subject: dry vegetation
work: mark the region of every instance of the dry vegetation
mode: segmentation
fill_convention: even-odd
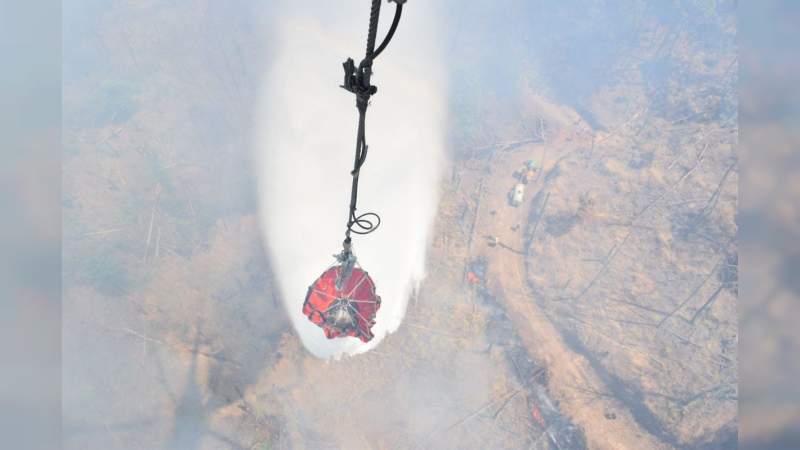
[[[71,19],[81,32],[67,67],[64,185],[65,291],[64,320],[65,444],[67,448],[315,448],[733,448],[737,436],[737,365],[736,128],[734,26],[725,2],[708,12],[691,3],[670,9],[671,18],[642,2],[621,13],[634,31],[624,46],[587,63],[592,75],[561,65],[557,55],[586,43],[595,31],[610,32],[610,16],[575,20],[573,33],[548,32],[537,45],[539,58],[522,62],[511,102],[502,91],[461,93],[481,79],[454,80],[453,160],[442,186],[443,197],[430,251],[428,274],[399,331],[369,354],[327,363],[305,353],[282,312],[260,241],[249,148],[256,87],[267,40],[253,14],[232,14],[234,9],[197,1],[192,8],[119,3],[92,18]],[[529,159],[541,166],[526,186],[526,201],[517,209],[506,202],[514,173]],[[541,12],[543,23],[574,8],[554,5]],[[470,37],[461,33],[459,42],[468,49]]]

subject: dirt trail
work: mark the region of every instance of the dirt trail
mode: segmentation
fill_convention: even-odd
[[[504,306],[530,356],[549,369],[548,391],[558,403],[558,408],[584,430],[589,449],[663,449],[672,448],[642,428],[627,409],[612,395],[610,390],[584,357],[571,350],[560,333],[537,306],[525,280],[524,226],[533,203],[527,200],[518,209],[505,204],[493,210],[487,206],[477,212],[473,255],[485,257],[488,263],[486,286]],[[513,181],[503,176],[486,176],[482,182],[481,193],[491,205],[499,205]],[[510,173],[520,166],[531,152],[501,154],[492,161],[490,171],[497,174]],[[579,144],[560,132],[548,145],[564,149]],[[542,176],[527,186],[528,199],[540,189],[546,177]],[[492,248],[483,236],[493,236],[499,239],[499,245]],[[553,164],[545,162],[546,167]]]
[[[585,359],[570,350],[558,332],[533,303],[531,295],[526,290],[524,280],[520,278],[519,268],[522,263],[519,258],[490,258],[488,283],[495,296],[504,304],[517,331],[530,355],[548,368],[549,374],[548,390],[553,398],[559,402],[559,408],[584,430],[589,448],[618,449],[647,448],[651,449],[670,448],[639,427],[633,418],[620,403],[611,397],[597,396],[588,400],[585,391],[604,393],[609,391]],[[606,414],[614,414],[614,420],[607,419]]]

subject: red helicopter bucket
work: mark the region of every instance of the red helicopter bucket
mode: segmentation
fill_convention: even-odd
[[[358,267],[354,267],[346,262],[328,269],[309,287],[303,307],[303,313],[314,323],[321,327],[328,339],[346,336],[358,337],[362,342],[368,342],[374,337],[371,329],[375,323],[375,317],[381,303],[381,299],[376,293],[375,284],[367,272]]]
[[[336,257],[338,264],[328,269],[309,287],[303,307],[303,313],[314,323],[321,327],[328,339],[346,336],[356,337],[367,343],[374,337],[371,331],[382,300],[376,294],[375,284],[366,271],[357,266],[356,258],[351,251],[351,233],[364,235],[373,232],[380,224],[380,217],[372,212],[356,215],[359,176],[360,170],[366,159],[368,149],[365,136],[365,119],[370,97],[378,91],[371,83],[371,79],[374,60],[386,47],[397,29],[405,0],[389,0],[395,2],[395,13],[390,27],[382,42],[376,47],[376,36],[382,0],[372,0],[366,55],[357,67],[352,58],[348,58],[343,65],[344,71],[344,80],[341,87],[355,95],[359,117],[353,170],[351,171],[352,183],[349,211],[343,251]]]

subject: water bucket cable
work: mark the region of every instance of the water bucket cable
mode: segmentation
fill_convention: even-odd
[[[356,105],[359,115],[354,163],[351,173],[352,179],[350,202],[345,237],[343,253],[350,253],[351,234],[363,235],[373,232],[379,227],[381,220],[380,216],[372,211],[357,215],[357,206],[359,177],[360,171],[367,157],[368,147],[366,143],[365,130],[366,114],[370,97],[377,92],[377,87],[371,84],[372,66],[375,59],[387,46],[391,40],[398,26],[405,0],[388,0],[396,3],[395,15],[389,30],[381,43],[375,48],[380,12],[381,0],[372,0],[368,33],[366,53],[364,58],[356,68],[353,58],[348,58],[343,64],[345,74],[343,83],[341,87],[356,95]]]

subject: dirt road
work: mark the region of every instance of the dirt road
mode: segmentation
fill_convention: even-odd
[[[479,186],[481,207],[477,208],[471,252],[477,258],[485,257],[488,264],[486,281],[487,287],[504,307],[530,356],[540,365],[547,367],[549,378],[547,389],[561,411],[584,431],[589,449],[661,449],[672,448],[641,427],[627,409],[612,394],[604,382],[584,357],[571,350],[560,333],[537,306],[525,278],[524,226],[534,205],[529,199],[544,185],[546,176],[541,176],[526,186],[526,200],[520,207],[512,207],[504,201],[509,187],[515,182],[509,176],[533,154],[547,157],[543,145],[532,145],[515,152],[498,152],[486,166],[487,174],[473,180]],[[546,171],[552,168],[556,157],[567,153],[579,145],[591,145],[591,137],[585,133],[571,134],[562,131],[548,143],[553,160],[540,169]],[[463,180],[465,190],[470,182],[468,177]],[[490,245],[493,237],[497,237],[498,245]]]

